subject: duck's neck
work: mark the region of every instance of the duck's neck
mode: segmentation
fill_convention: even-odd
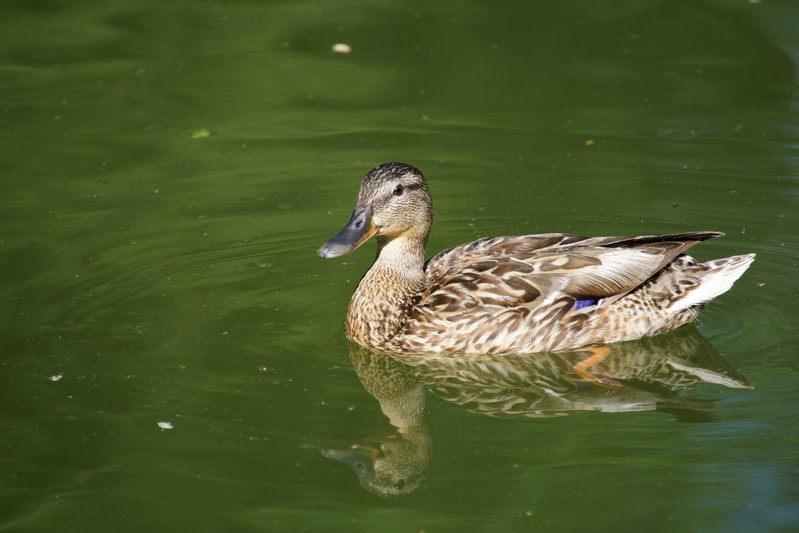
[[[346,322],[346,332],[349,339],[366,347],[381,348],[401,329],[408,312],[425,283],[424,262],[424,240],[399,237],[394,239],[378,239],[378,255],[373,265],[360,282],[349,304]]]

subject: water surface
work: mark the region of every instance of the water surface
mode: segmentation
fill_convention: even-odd
[[[362,530],[423,531],[611,530],[788,531],[799,528],[799,349],[797,288],[799,43],[793,27],[799,11],[791,2],[574,2],[542,5],[474,2],[236,2],[74,4],[55,1],[9,1],[0,8],[0,165],[3,223],[0,239],[2,350],[0,361],[0,529],[11,531],[136,531],[174,527],[206,531]],[[452,383],[452,361],[377,361],[377,376],[344,338],[342,324],[348,297],[374,257],[370,246],[344,258],[321,263],[314,251],[348,219],[361,177],[375,164],[402,159],[424,170],[437,212],[427,254],[482,236],[544,232],[599,235],[718,230],[728,234],[694,249],[701,260],[754,251],[759,257],[743,278],[705,312],[696,326],[653,345],[637,344],[595,383],[568,374],[574,360],[546,356],[491,363],[493,378],[455,365],[465,383]],[[398,443],[412,466],[396,495],[375,490],[337,450],[368,451],[383,442]],[[571,378],[555,382],[565,405],[540,404],[551,397],[532,386],[548,369]],[[689,367],[703,379],[664,380],[647,371],[658,361],[670,376]],[[399,410],[386,401],[388,390],[409,399]],[[348,55],[330,51],[339,41],[353,47]]]

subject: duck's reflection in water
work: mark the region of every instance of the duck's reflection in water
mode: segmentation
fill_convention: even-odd
[[[423,479],[432,455],[432,431],[424,407],[424,391],[427,387],[442,398],[473,412],[496,417],[531,418],[559,416],[587,411],[620,412],[655,410],[669,412],[682,421],[699,422],[712,420],[713,401],[685,399],[679,394],[704,382],[732,388],[750,388],[748,380],[730,366],[704,337],[693,327],[687,327],[666,335],[581,351],[511,356],[473,356],[389,355],[354,346],[350,348],[350,358],[364,388],[376,398],[389,424],[361,440],[343,445],[322,447],[325,456],[347,463],[355,472],[364,488],[383,497],[392,497],[413,492]]]
[[[342,461],[349,465],[356,474],[363,488],[384,497],[394,497],[411,492],[417,488],[423,479],[432,454],[432,438],[431,427],[424,410],[424,384],[415,377],[411,370],[395,358],[352,345],[350,349],[350,358],[363,386],[379,403],[381,411],[388,418],[387,423],[362,440],[338,446],[327,446],[322,448],[322,453],[327,457]]]

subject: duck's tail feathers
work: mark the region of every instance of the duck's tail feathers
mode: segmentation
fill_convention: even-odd
[[[732,286],[743,274],[755,259],[755,254],[744,254],[705,262],[704,265],[709,269],[702,274],[701,282],[697,286],[675,301],[670,307],[670,311],[675,312],[692,307],[703,305],[729,290]]]

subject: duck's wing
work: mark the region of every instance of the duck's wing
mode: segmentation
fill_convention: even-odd
[[[426,263],[427,286],[416,306],[438,314],[441,318],[470,309],[487,306],[514,307],[537,307],[561,299],[558,306],[564,311],[574,308],[579,309],[582,301],[587,307],[604,299],[607,305],[638,287],[689,248],[704,240],[722,235],[717,232],[694,232],[655,236],[615,237],[588,238],[563,234],[550,234],[482,239],[442,252]]]

